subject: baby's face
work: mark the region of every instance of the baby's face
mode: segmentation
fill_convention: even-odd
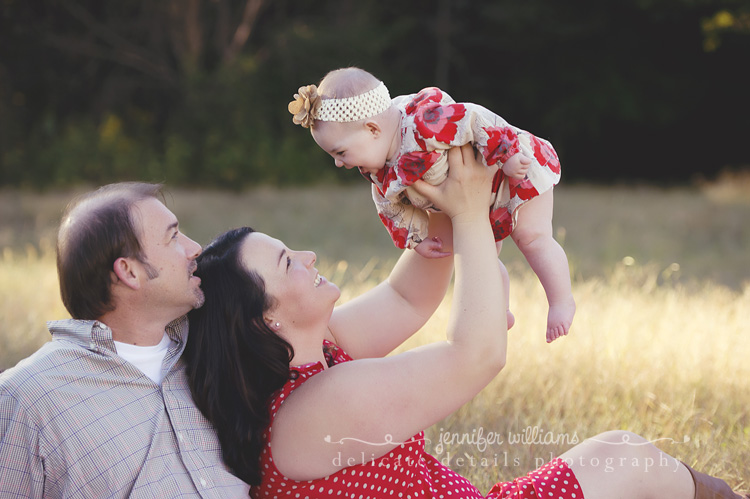
[[[312,131],[313,138],[320,147],[333,157],[335,166],[349,169],[358,168],[365,173],[374,174],[384,167],[390,145],[389,141],[384,138],[382,133],[376,133],[363,122],[346,123],[326,122],[316,121]]]

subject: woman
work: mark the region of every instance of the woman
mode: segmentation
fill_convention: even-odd
[[[228,232],[208,246],[198,262],[206,302],[203,308],[190,312],[190,339],[185,353],[193,395],[198,406],[217,429],[227,466],[252,486],[253,497],[328,497],[340,494],[351,497],[484,497],[470,483],[425,453],[422,430],[449,415],[478,393],[505,365],[507,332],[503,291],[492,232],[486,213],[494,169],[481,166],[468,147],[449,151],[449,180],[436,187],[419,182],[415,187],[443,212],[430,215],[430,237],[438,237],[455,258],[426,259],[406,250],[385,283],[334,309],[340,290],[315,271],[315,253],[289,250],[282,242],[248,228]],[[512,482],[495,484],[487,497],[613,497],[613,491],[632,497],[737,497],[724,482],[692,471],[635,435],[611,431],[581,444],[540,469]],[[446,341],[383,357],[424,324],[440,303],[447,289],[455,263],[455,279],[452,312]],[[644,469],[627,465],[647,459],[659,464],[663,458],[676,465]],[[579,465],[594,461],[627,463],[614,469]],[[638,445],[607,445],[623,442],[625,436]]]

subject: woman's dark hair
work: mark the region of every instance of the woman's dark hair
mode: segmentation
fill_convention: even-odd
[[[224,462],[242,480],[252,485],[260,484],[259,458],[264,445],[263,435],[270,422],[268,403],[272,394],[283,386],[289,377],[289,368],[293,353],[291,345],[277,335],[265,322],[263,314],[273,306],[273,300],[265,291],[265,285],[260,275],[245,268],[241,259],[242,244],[253,229],[244,226],[222,234],[206,247],[198,259],[198,270],[194,273],[202,279],[201,287],[205,295],[205,305],[189,312],[189,333],[184,358],[187,364],[188,379],[194,401],[203,414],[215,426],[221,446]]]
[[[93,320],[114,309],[111,298],[113,263],[120,257],[131,257],[145,263],[139,237],[140,228],[133,220],[133,206],[141,200],[158,197],[161,192],[162,185],[136,182],[124,182],[105,186],[78,198],[67,207],[61,222],[57,243],[57,265],[61,296],[64,305],[74,319]]]

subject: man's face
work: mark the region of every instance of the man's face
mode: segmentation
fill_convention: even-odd
[[[179,231],[178,220],[172,212],[156,199],[149,198],[138,202],[132,208],[135,228],[140,231],[139,237],[145,262],[138,262],[142,269],[142,289],[146,293],[147,303],[176,318],[192,309],[202,306],[204,302],[204,296],[200,286],[200,278],[193,276],[197,266],[196,260],[202,247]]]

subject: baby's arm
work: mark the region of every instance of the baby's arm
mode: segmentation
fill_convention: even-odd
[[[510,124],[501,117],[483,106],[471,103],[455,103],[446,93],[440,93],[441,99],[440,103],[427,101],[419,106],[415,113],[415,127],[424,148],[441,149],[470,143],[481,152],[486,165],[500,165],[506,176],[520,180],[525,177],[531,165],[537,163],[559,173],[559,161],[551,145],[527,132]],[[435,115],[441,116],[439,123],[433,123],[429,118]],[[434,112],[440,107],[440,113]]]
[[[486,165],[499,165],[507,176],[523,180],[532,160],[517,153],[522,151],[518,136],[519,130],[509,124],[501,117],[480,105],[469,103],[455,103],[452,98],[443,92],[433,89],[441,98],[440,102],[432,101],[428,99],[421,102],[414,112],[414,125],[418,144],[425,150],[439,150],[471,143],[481,152]],[[433,116],[440,116],[436,124]]]
[[[512,156],[502,165],[502,169],[506,176],[517,179],[522,180],[524,179],[533,160],[523,154],[524,153],[519,152]]]
[[[422,150],[439,150],[470,143],[482,153],[485,164],[501,166],[506,176],[523,180],[530,165],[537,163],[559,175],[559,161],[553,148],[548,142],[510,124],[500,116],[480,105],[472,103],[456,103],[449,95],[437,88],[428,88],[420,92],[406,108],[407,115],[413,115],[416,141]],[[526,157],[518,156],[519,151]]]
[[[372,184],[372,195],[379,217],[389,233],[395,245],[402,249],[410,248],[414,249],[418,244],[428,239],[428,215],[424,210],[417,208],[408,202],[392,200],[382,195],[377,186]],[[427,250],[430,245],[422,249]],[[433,246],[432,251],[436,250]]]
[[[451,255],[451,253],[444,251],[443,242],[439,237],[435,236],[424,240],[414,247],[414,251],[425,258],[443,258]]]
[[[506,176],[523,180],[532,165],[537,165],[559,176],[560,170],[559,158],[549,142],[510,124],[501,117],[489,110],[476,104],[466,103],[466,113],[472,130],[473,144],[480,151],[487,165],[499,164]]]

